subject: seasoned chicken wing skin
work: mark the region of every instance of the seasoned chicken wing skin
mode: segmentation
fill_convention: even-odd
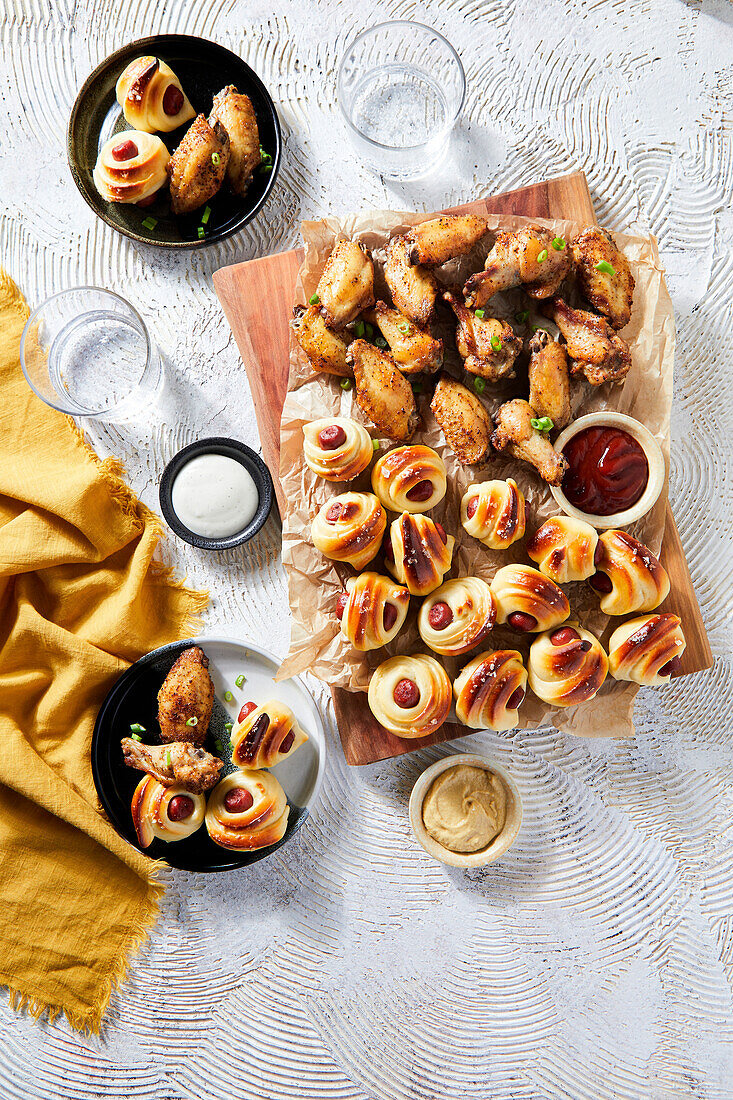
[[[161,732],[161,740],[165,742],[184,741],[201,745],[205,739],[212,713],[214,697],[214,686],[208,671],[209,661],[200,647],[194,646],[183,651],[169,671],[158,694],[158,716]]]
[[[417,373],[433,373],[439,369],[443,360],[443,342],[431,336],[430,332],[418,326],[397,310],[391,308],[383,302],[377,301],[374,310],[365,313],[365,319],[377,325],[388,345],[392,356],[400,371],[406,374]]]
[[[192,212],[209,200],[218,192],[225,177],[230,155],[230,140],[226,130],[217,119],[211,125],[203,115],[198,115],[173,154],[168,165],[170,180],[171,206],[174,214],[180,215]]]
[[[437,218],[428,220],[412,228],[406,235],[409,261],[414,265],[438,266],[453,258],[464,255],[487,233],[488,225],[485,219],[476,215],[444,215]]]
[[[165,786],[180,785],[192,793],[203,793],[217,785],[223,764],[221,760],[199,747],[186,742],[176,742],[156,746],[143,744],[130,737],[121,738],[124,762],[128,766],[150,774]]]
[[[492,445],[499,451],[506,451],[518,460],[528,463],[536,469],[541,478],[551,485],[560,485],[567,467],[567,462],[563,456],[556,451],[547,437],[532,427],[531,420],[535,418],[535,412],[527,401],[520,399],[514,399],[502,405],[495,415],[496,428],[491,438]]]
[[[578,287],[584,298],[600,313],[607,317],[611,327],[617,330],[625,326],[630,318],[635,282],[627,259],[617,247],[610,233],[596,226],[592,226],[583,230],[576,238],[572,245]]]
[[[527,294],[536,299],[544,299],[553,296],[571,269],[572,261],[570,250],[562,239],[556,238],[550,230],[536,225],[528,225],[515,232],[500,232],[486,260],[484,270],[469,277],[464,288],[466,303],[473,308],[482,308],[495,293],[523,284]],[[562,240],[562,248],[556,248],[552,242]]]
[[[550,338],[549,332],[540,328],[532,337],[529,342],[530,359],[528,371],[529,375],[529,403],[538,418],[549,417],[556,428],[562,428],[567,424],[571,416],[570,393],[570,378],[566,352],[563,346]]]
[[[382,434],[397,441],[407,441],[412,437],[419,421],[413,392],[409,382],[397,368],[392,357],[363,339],[357,339],[350,346],[347,353],[347,362],[353,367],[357,401],[360,407]]]
[[[574,309],[561,298],[557,298],[543,306],[543,312],[555,322],[565,340],[573,374],[582,373],[593,386],[609,382],[622,382],[631,367],[631,354],[628,345],[610,326],[604,318],[586,311]]]
[[[408,251],[408,243],[404,237],[396,237],[389,241],[386,250],[386,258],[383,271],[395,307],[417,325],[425,327],[435,319],[435,308],[438,292],[438,285],[433,275],[424,267],[412,265],[409,260]]]
[[[436,420],[443,432],[447,442],[462,465],[471,465],[482,463],[489,453],[492,424],[490,415],[476,395],[465,386],[446,373],[442,373],[435,389],[431,407]]]
[[[340,328],[352,321],[364,310],[374,304],[374,264],[368,249],[360,242],[342,239],[333,249],[326,263],[316,290],[323,315],[329,327]]]
[[[251,101],[247,95],[239,93],[235,85],[228,85],[214,97],[212,110],[209,121],[213,124],[218,120],[226,130],[230,141],[230,155],[226,174],[228,182],[236,194],[244,197],[251,182],[253,173],[261,161],[259,133],[255,112]]]
[[[442,297],[453,310],[457,318],[456,343],[466,371],[492,381],[515,377],[514,363],[522,347],[522,339],[516,336],[510,324],[498,319],[487,317],[479,317],[451,292],[445,292]]]
[[[346,353],[352,336],[347,330],[337,332],[329,329],[318,306],[313,305],[308,307],[296,306],[290,325],[296,340],[307,356],[316,371],[343,377],[353,377],[353,372],[346,360]]]

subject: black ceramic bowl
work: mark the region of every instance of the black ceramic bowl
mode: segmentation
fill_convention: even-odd
[[[181,539],[198,548],[212,550],[225,550],[238,546],[252,538],[263,526],[271,510],[273,498],[273,484],[269,470],[259,455],[249,447],[241,442],[223,437],[213,437],[198,441],[184,448],[175,455],[164,470],[159,487],[159,498],[162,512],[169,526]],[[221,454],[240,462],[252,476],[258,491],[259,501],[257,511],[250,522],[242,531],[220,539],[203,537],[189,530],[179,519],[172,506],[172,489],[176,476],[184,465],[193,458],[210,453]]]
[[[141,39],[115,52],[94,70],[79,92],[71,114],[68,132],[68,160],[74,180],[87,203],[112,228],[134,240],[163,247],[185,249],[221,241],[244,227],[262,207],[272,189],[278,172],[281,153],[280,125],[274,104],[261,80],[245,62],[221,45],[193,36],[166,34]],[[214,96],[227,84],[233,84],[250,97],[256,113],[261,145],[272,157],[272,171],[257,171],[245,197],[236,196],[225,184],[208,204],[211,208],[203,241],[198,234],[202,212],[198,210],[189,215],[175,216],[171,213],[167,189],[148,207],[106,202],[97,191],[92,176],[99,149],[114,134],[129,129],[115,96],[115,85],[123,70],[136,57],[148,54],[159,57],[171,66],[196,112],[209,116]],[[190,121],[170,133],[159,135],[172,153],[190,125]],[[153,218],[156,224],[151,230],[142,223]]]

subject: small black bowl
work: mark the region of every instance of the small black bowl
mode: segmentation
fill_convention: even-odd
[[[138,40],[113,53],[94,70],[80,90],[71,113],[68,131],[68,160],[74,180],[88,205],[113,229],[138,242],[167,248],[188,249],[221,241],[244,227],[263,206],[275,183],[281,156],[281,134],[278,116],[273,101],[259,77],[245,62],[221,45],[193,36],[163,33]],[[105,202],[93,183],[93,171],[100,148],[111,136],[129,128],[115,95],[115,83],[128,64],[137,57],[150,54],[166,61],[179,79],[195,111],[209,117],[214,96],[229,83],[250,97],[256,114],[261,145],[272,157],[272,170],[267,173],[257,171],[244,198],[234,194],[225,184],[208,204],[211,208],[203,239],[198,238],[202,209],[185,216],[173,216],[165,187],[150,207]],[[190,125],[190,121],[170,133],[159,135],[172,153]],[[153,218],[156,224],[151,230],[142,223]]]
[[[272,508],[273,496],[273,483],[269,470],[259,455],[248,446],[238,441],[223,437],[213,437],[193,443],[179,451],[167,465],[161,478],[159,489],[159,498],[162,511],[166,521],[175,534],[188,543],[201,549],[216,550],[226,550],[242,544],[252,538],[263,526]],[[179,519],[172,506],[172,489],[176,476],[187,462],[196,457],[210,453],[221,454],[240,462],[251,475],[257,487],[259,498],[258,508],[249,524],[242,531],[220,539],[203,537],[189,530]]]

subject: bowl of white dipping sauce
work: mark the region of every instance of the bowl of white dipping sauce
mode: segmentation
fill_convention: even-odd
[[[169,526],[182,539],[199,548],[218,550],[228,549],[244,543],[261,529],[272,507],[273,487],[271,476],[260,456],[245,444],[235,440],[217,437],[199,441],[178,452],[165,469],[160,482],[159,496],[162,512]]]

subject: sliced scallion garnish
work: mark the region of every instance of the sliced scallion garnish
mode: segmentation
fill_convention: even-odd
[[[219,166],[221,162],[221,158],[219,152],[215,152],[211,154],[211,161],[214,166]]]
[[[615,268],[607,261],[604,260],[595,265],[595,269],[598,271],[612,276],[616,274]]]
[[[193,716],[186,720],[186,726],[190,727],[194,727],[198,725],[198,717]]]
[[[142,733],[146,732],[145,727],[138,723],[134,723],[129,726],[131,732],[136,733]]]
[[[241,674],[235,679],[235,684],[238,688],[242,687],[245,681],[245,674]]]
[[[537,262],[541,263],[545,261],[548,257],[548,251],[545,247],[538,255],[537,258]]]
[[[157,219],[149,216],[142,221],[142,226],[148,230],[151,231],[156,227],[157,223]]]
[[[561,251],[565,249],[566,245],[564,238],[560,237],[555,237],[552,242],[553,249],[557,251]]]
[[[136,733],[132,733],[131,736],[132,739],[138,742],[142,742],[142,737],[138,734]]]
[[[207,205],[202,216],[201,220],[201,224],[205,226],[208,222],[211,214],[211,207]]]
[[[314,293],[309,299],[309,305],[316,305],[320,303],[320,299],[318,294]]]
[[[501,351],[502,347],[502,341],[495,335],[491,337],[491,346],[494,351]]]
[[[484,379],[480,377],[475,377],[473,385],[476,392],[480,394],[483,393],[486,387],[486,383]]]
[[[483,309],[476,309],[475,312],[475,316],[480,320],[484,319],[485,314],[485,310]]]
[[[342,378],[340,384],[341,389],[348,392],[352,387],[352,381],[348,378]]]
[[[533,418],[530,422],[533,429],[543,433],[549,432],[554,427],[554,423],[552,419],[548,417],[543,417],[539,418]]]
[[[228,690],[224,692],[224,697],[225,701],[230,702],[234,702],[234,694]]]

